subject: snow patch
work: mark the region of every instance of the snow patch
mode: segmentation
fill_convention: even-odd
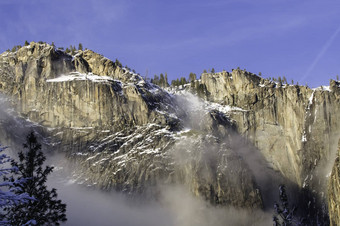
[[[322,91],[326,91],[331,92],[330,86],[319,86],[321,87],[313,88],[313,90]]]
[[[217,103],[213,103],[205,101],[206,109],[211,110],[217,110],[225,114],[230,112],[237,111],[245,112],[247,111],[241,108],[227,105],[222,105]]]
[[[149,154],[156,154],[160,153],[160,148],[156,148],[158,149],[148,149],[142,152],[137,153],[140,155]]]
[[[71,129],[78,130],[86,130],[93,129],[93,127],[70,127]]]
[[[306,134],[305,130],[304,132],[301,140],[303,142],[307,142]]]
[[[78,153],[74,153],[73,155],[82,156],[87,156],[88,154],[89,153],[76,152]]]
[[[309,99],[309,104],[310,106],[313,102],[313,100],[315,91],[314,89]]]
[[[58,82],[77,81],[83,81],[88,80],[94,82],[106,82],[117,81],[112,78],[113,77],[105,76],[101,76],[90,73],[86,74],[81,73],[77,72],[72,72],[66,75],[62,75],[56,78],[46,80],[46,82]]]
[[[314,96],[315,90],[313,90],[313,91],[310,97],[309,97],[307,109],[306,113],[307,115],[307,111],[309,111],[311,106],[313,103]]]

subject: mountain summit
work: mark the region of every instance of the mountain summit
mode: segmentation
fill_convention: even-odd
[[[91,50],[79,51],[69,54],[48,44],[32,42],[12,52],[5,52],[0,55],[0,90],[4,106],[7,101],[9,108],[2,111],[0,140],[10,144],[16,142],[18,130],[24,126],[36,128],[45,140],[45,144],[57,152],[64,153],[74,168],[73,177],[79,182],[106,190],[114,189],[130,194],[142,194],[156,197],[162,185],[182,184],[195,195],[216,205],[250,209],[271,209],[278,185],[284,183],[299,194],[313,194],[316,208],[325,200],[329,175],[334,162],[337,144],[340,136],[340,82],[331,80],[330,86],[311,89],[307,87],[274,82],[243,70],[236,69],[231,72],[203,73],[200,79],[179,87],[163,89],[145,80],[139,75]],[[204,91],[202,95],[196,95],[198,86]],[[304,200],[306,207],[310,200]]]

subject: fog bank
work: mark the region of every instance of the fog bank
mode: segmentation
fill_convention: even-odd
[[[271,225],[272,214],[261,211],[249,211],[242,209],[237,209],[230,207],[217,207],[213,206],[199,198],[192,195],[184,186],[176,185],[171,185],[160,187],[161,194],[158,201],[141,201],[136,198],[132,198],[117,192],[105,192],[96,190],[74,183],[74,181],[65,179],[65,176],[61,177],[57,169],[50,178],[48,182],[49,186],[57,188],[58,198],[67,204],[67,216],[68,220],[64,225],[73,225],[130,226],[204,226],[209,225],[220,226],[231,225],[229,226],[248,225]]]

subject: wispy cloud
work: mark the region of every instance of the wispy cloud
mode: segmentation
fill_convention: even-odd
[[[89,15],[91,19],[91,16],[95,16],[95,18],[93,18],[99,22],[112,23],[119,20],[124,19],[125,16],[128,10],[129,6],[130,5],[128,1],[103,1],[91,0],[91,4],[94,15]]]
[[[340,32],[340,26],[339,26],[326,42],[323,46],[320,51],[311,64],[308,68],[304,75],[300,78],[300,82],[303,82],[308,78],[315,67],[325,54],[332,44]]]
[[[149,40],[145,43],[139,43],[135,45],[130,45],[128,48],[141,51],[151,50],[160,51],[165,51],[186,48],[199,48],[208,49],[218,47],[227,47],[241,42],[245,42],[249,40],[253,40],[268,36],[274,36],[282,35],[292,30],[305,25],[308,21],[306,18],[298,17],[288,20],[284,17],[268,21],[264,25],[262,22],[249,25],[245,21],[243,25],[238,27],[237,26],[228,28],[224,30],[213,29],[210,33],[208,32],[199,36],[194,35],[181,39],[163,40]],[[241,21],[235,21],[235,24],[239,24]]]

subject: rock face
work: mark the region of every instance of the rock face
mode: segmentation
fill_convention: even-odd
[[[283,85],[278,83],[270,82],[248,72],[234,69],[232,73],[225,72],[214,74],[203,74],[201,83],[206,87],[208,100],[226,105],[238,107],[244,110],[230,114],[230,117],[235,120],[239,132],[248,138],[262,152],[264,157],[273,165],[274,169],[278,170],[287,178],[302,186],[306,177],[320,164],[325,164],[333,159],[334,146],[340,135],[340,91],[338,82],[331,81],[330,87],[320,88],[313,90],[303,86],[291,85]]]
[[[140,76],[120,67],[108,59],[90,50],[80,51],[71,56],[47,44],[32,43],[28,46],[24,47],[13,53],[6,52],[0,55],[0,92],[12,101],[11,107],[25,120],[38,126],[41,133],[48,137],[45,143],[66,154],[74,167],[74,177],[80,182],[107,190],[114,189],[128,193],[139,193],[156,192],[160,184],[184,184],[192,193],[218,205],[232,205],[236,207],[257,208],[272,205],[268,196],[279,180],[308,188],[322,179],[324,165],[332,160],[334,146],[340,135],[340,90],[338,82],[332,81],[329,87],[313,89],[302,86],[276,84],[245,71],[235,70],[231,73],[202,74],[202,79],[198,83],[205,91],[205,102],[187,92],[179,93],[171,93],[143,80]],[[0,139],[10,142],[12,138],[5,134],[15,134],[15,129],[8,130],[4,119],[0,124],[2,131]],[[15,117],[6,110],[6,117],[16,121]]]
[[[339,139],[337,154],[335,161],[329,181],[328,196],[328,203],[330,219],[330,223],[334,226],[339,225],[340,221],[340,205],[339,207],[340,199],[340,195],[339,197],[340,191],[340,164],[339,160],[340,150],[340,141]]]
[[[186,123],[189,117],[188,113],[178,102],[176,97],[154,85],[144,81],[140,76],[121,68],[102,56],[89,50],[77,52],[73,57],[46,44],[31,43],[28,47],[24,47],[13,53],[5,53],[1,55],[0,91],[16,102],[12,105],[23,117],[44,127],[50,139],[49,143],[60,151],[64,151],[70,160],[74,163],[77,180],[106,190],[115,189],[129,193],[154,192],[159,184],[185,184],[195,194],[217,204],[232,204],[239,207],[259,208],[263,205],[261,196],[254,178],[247,165],[230,146],[230,139],[221,137],[226,135],[235,128],[223,114],[208,111],[198,112],[197,115],[204,114],[199,126]],[[189,129],[187,134],[182,134],[184,125],[195,127],[196,131]],[[190,141],[190,145],[181,145],[183,139]],[[235,169],[230,173],[226,163]]]
[[[21,105],[17,107],[19,112],[28,116],[31,120],[41,123],[45,126],[56,127],[99,127],[116,131],[120,130],[126,126],[142,125],[151,122],[163,124],[173,119],[153,110],[157,107],[161,111],[165,108],[171,113],[172,108],[171,97],[162,90],[144,82],[141,77],[115,66],[113,62],[89,50],[79,53],[73,57],[46,44],[32,43],[28,46],[22,48],[15,53],[5,53],[0,66],[2,74],[0,81],[0,91],[18,100]],[[101,77],[88,72],[100,72]],[[76,68],[85,73],[76,72]]]

